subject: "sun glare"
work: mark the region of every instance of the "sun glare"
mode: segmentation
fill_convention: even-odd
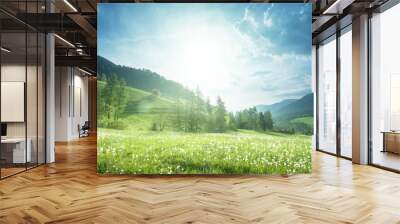
[[[217,30],[207,29],[203,29],[194,32],[190,32],[188,36],[187,35],[181,43],[180,59],[181,57],[180,72],[181,80],[187,84],[191,88],[199,87],[203,91],[215,91],[219,88],[223,87],[223,85],[229,77],[229,70],[232,66],[228,65],[231,60],[227,60],[232,57],[231,50],[232,43],[226,32],[224,33],[223,29]]]

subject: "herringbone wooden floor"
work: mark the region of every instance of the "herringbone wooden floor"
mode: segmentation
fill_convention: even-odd
[[[40,167],[10,178],[0,181],[0,223],[374,223],[400,223],[400,175],[368,166],[351,165],[351,162],[318,152],[313,153],[313,175],[298,175],[287,177],[276,176],[180,177],[134,177],[124,176],[104,177],[96,175],[96,139],[92,137],[68,144],[58,144],[55,164]]]

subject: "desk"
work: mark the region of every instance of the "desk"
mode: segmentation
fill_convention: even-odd
[[[394,132],[390,131],[385,131],[387,132],[382,132],[383,134],[383,148],[382,152],[390,152],[398,154],[400,154],[400,132],[398,131]]]
[[[1,139],[1,141],[2,159],[6,160],[6,163],[20,164],[22,163],[31,162],[31,145],[32,143],[30,138],[27,139],[23,138],[4,138],[6,139]],[[27,143],[26,152],[25,149],[25,141],[26,139],[28,144]]]

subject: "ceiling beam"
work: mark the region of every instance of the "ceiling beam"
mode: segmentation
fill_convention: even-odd
[[[323,12],[323,14],[342,14],[345,8],[346,8],[354,2],[356,1],[354,0],[336,0],[326,8]]]
[[[94,71],[97,71],[97,60],[95,56],[55,56],[55,65],[58,66],[63,66],[82,67],[86,67]]]
[[[97,30],[90,24],[86,18],[79,14],[68,14],[67,16],[73,21],[80,27],[81,27],[84,32],[90,37],[87,41],[94,40],[96,39],[97,35]],[[97,45],[95,43],[91,43],[92,47],[93,46]]]
[[[19,20],[24,22],[24,23],[28,24],[32,27],[43,32],[53,32],[76,31],[80,31],[83,29],[67,16],[65,14],[57,13],[18,13],[16,16]]]

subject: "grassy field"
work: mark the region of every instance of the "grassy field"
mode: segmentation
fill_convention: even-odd
[[[260,132],[249,130],[230,131],[223,133],[199,133],[175,132],[170,120],[173,116],[175,104],[173,99],[160,96],[155,96],[148,92],[133,88],[127,88],[128,101],[125,113],[121,119],[125,129],[121,130],[102,128],[98,128],[98,155],[97,160],[99,173],[110,174],[282,174],[305,173],[311,172],[311,136],[296,134],[286,134],[274,132]],[[167,121],[163,131],[151,131],[153,123],[162,120]],[[307,117],[292,122],[302,123],[311,121]],[[98,86],[102,87],[105,84],[100,81]]]
[[[308,125],[312,127],[313,125],[313,117],[299,117],[301,118],[296,118],[290,121],[290,122],[294,124],[298,123],[302,124],[300,123]]]
[[[199,133],[195,134],[171,132],[156,132],[148,131],[99,129],[98,144],[98,172],[116,174],[280,174],[307,173],[311,172],[311,136],[289,135],[273,132],[267,133],[240,130],[236,132],[222,133]]]

